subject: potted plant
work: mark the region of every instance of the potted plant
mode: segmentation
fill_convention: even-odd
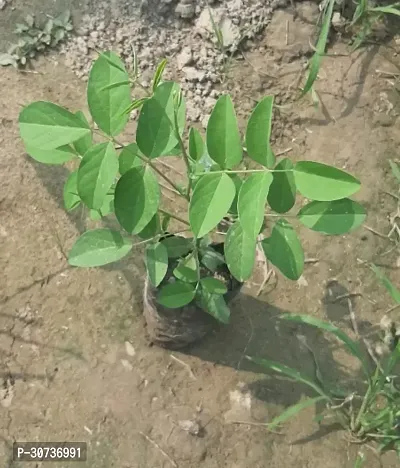
[[[197,129],[192,128],[185,137],[185,100],[178,83],[161,80],[166,60],[157,68],[152,85],[144,97],[131,101],[132,88],[139,85],[136,59],[132,78],[118,56],[111,52],[101,53],[93,65],[88,82],[87,93],[88,106],[95,125],[91,126],[82,111],[74,113],[53,103],[40,101],[23,107],[19,117],[20,133],[28,154],[38,161],[47,164],[62,164],[75,160],[77,168],[70,175],[64,186],[64,200],[67,211],[83,203],[94,217],[115,216],[121,229],[104,228],[89,230],[78,238],[69,253],[69,264],[78,267],[96,267],[117,261],[128,255],[138,243],[145,245],[146,282],[144,290],[144,314],[152,341],[163,346],[179,348],[199,339],[219,322],[228,323],[230,315],[228,303],[252,274],[257,246],[262,247],[267,259],[288,278],[296,281],[303,272],[304,254],[296,232],[284,216],[294,207],[297,192],[310,201],[294,215],[304,226],[327,235],[339,235],[357,228],[365,218],[365,209],[349,197],[359,190],[360,182],[353,176],[339,169],[313,161],[292,162],[286,158],[277,161],[270,144],[273,97],[268,95],[258,103],[249,118],[243,143],[238,127],[234,107],[229,95],[221,95],[208,120],[205,142]],[[158,165],[157,159],[171,154],[181,156],[185,165],[186,185],[179,184]],[[135,142],[124,146],[119,139],[134,108],[139,110]],[[169,187],[183,202],[184,209],[177,213],[166,210],[160,184]],[[214,234],[221,221],[229,226],[219,243]],[[263,239],[266,218],[274,222],[269,236]],[[244,155],[256,168],[244,166]]]

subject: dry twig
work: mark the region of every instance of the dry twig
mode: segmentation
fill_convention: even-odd
[[[142,432],[140,431],[139,433],[149,442],[161,452],[175,468],[178,468],[178,466],[174,460],[160,447],[157,443],[148,436]]]

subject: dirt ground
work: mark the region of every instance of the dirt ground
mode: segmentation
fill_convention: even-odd
[[[280,326],[275,318],[283,311],[306,313],[331,321],[352,334],[347,300],[334,299],[348,293],[361,294],[352,301],[361,332],[367,332],[392,305],[389,297],[359,259],[382,265],[395,284],[400,284],[399,249],[386,254],[392,243],[364,228],[346,236],[327,238],[299,229],[307,257],[311,259],[300,282],[293,283],[278,274],[258,298],[255,286],[246,287],[232,306],[232,323],[185,352],[171,352],[148,346],[142,316],[143,265],[140,251],[113,267],[87,270],[69,268],[64,256],[87,222],[78,214],[65,214],[61,191],[68,172],[65,168],[39,165],[25,155],[18,133],[17,119],[21,106],[36,100],[50,100],[76,110],[85,107],[85,84],[72,75],[55,54],[37,63],[39,74],[21,73],[0,67],[0,264],[3,278],[0,282],[0,467],[24,467],[11,459],[10,450],[13,441],[36,440],[84,441],[88,443],[87,468],[278,468],[296,466],[303,468],[352,468],[359,446],[350,444],[336,425],[316,425],[314,408],[304,411],[285,426],[284,434],[269,433],[262,424],[309,394],[306,388],[262,374],[262,370],[246,363],[245,354],[277,360],[312,373],[313,363],[308,352],[303,349],[296,335],[306,334],[326,378],[349,386],[359,377],[358,368],[335,342],[320,334],[291,325]],[[348,170],[361,179],[363,188],[357,198],[368,208],[367,226],[383,234],[389,231],[388,216],[397,210],[396,200],[381,190],[397,191],[387,159],[399,157],[400,137],[400,95],[389,72],[400,72],[400,46],[393,41],[385,45],[369,47],[348,57],[343,43],[336,43],[331,51],[338,56],[325,58],[317,88],[324,107],[316,111],[308,99],[281,109],[275,116],[274,133],[276,151],[292,148],[289,157],[326,162]],[[296,22],[289,11],[277,11],[256,49],[246,53],[246,61],[234,62],[227,83],[242,119],[262,94],[275,93],[279,102],[286,105],[293,96],[303,64],[316,5],[303,4]],[[400,466],[393,453],[384,454],[380,462],[372,450],[363,448],[368,458],[364,466],[372,468]],[[185,430],[185,421],[194,421],[201,430],[196,436]],[[53,466],[69,468],[80,465],[63,463]]]

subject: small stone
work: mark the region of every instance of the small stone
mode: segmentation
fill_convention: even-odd
[[[182,70],[185,75],[186,79],[189,81],[200,81],[198,82],[204,81],[205,76],[205,72],[203,71],[197,70],[196,68],[192,67],[184,67]]]
[[[125,349],[127,354],[132,357],[135,356],[136,353],[135,350],[133,346],[130,342],[126,341],[125,344]]]
[[[182,51],[178,54],[177,59],[177,64],[179,69],[181,69],[186,66],[191,64],[193,61],[193,56],[192,51],[190,47],[184,47]]]
[[[201,428],[198,422],[193,420],[183,420],[178,422],[178,424],[181,429],[187,432],[191,435],[196,436],[198,436],[201,430]]]
[[[121,363],[123,366],[125,368],[130,371],[131,371],[133,370],[133,366],[131,364],[128,360],[123,359],[122,358]]]
[[[190,19],[194,17],[196,12],[196,9],[194,4],[185,4],[181,3],[176,7],[175,11],[181,18],[186,19]]]
[[[238,26],[233,24],[230,18],[224,17],[220,23],[220,29],[222,37],[224,47],[230,47],[236,43],[240,38],[240,30]]]

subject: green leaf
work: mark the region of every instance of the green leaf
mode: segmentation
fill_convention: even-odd
[[[163,233],[167,232],[168,228],[171,218],[172,217],[168,214],[165,214],[164,212],[161,225],[161,230]]]
[[[25,150],[32,158],[41,163],[47,164],[51,164],[60,165],[70,161],[77,158],[77,154],[75,152],[71,147],[67,145],[57,148],[50,150],[45,150],[36,148],[25,142]]]
[[[12,65],[16,68],[18,66],[17,63],[16,58],[12,55],[8,53],[0,53],[0,66],[7,66]]]
[[[228,230],[225,241],[224,248],[226,262],[230,272],[238,281],[242,282],[250,278],[253,270],[255,260],[256,240],[253,236],[249,236],[243,229],[240,223],[236,222]]]
[[[243,181],[238,175],[239,174],[229,174],[230,177],[233,181],[235,185],[235,196],[233,201],[229,210],[229,213],[236,215],[238,214],[238,200],[241,187],[242,187]]]
[[[192,283],[196,283],[198,280],[198,274],[197,263],[195,258],[193,254],[191,254],[186,258],[181,260],[178,265],[174,270],[173,273],[176,278],[182,281]]]
[[[111,136],[116,136],[121,133],[128,121],[129,117],[124,111],[131,103],[131,90],[129,84],[129,76],[125,68],[123,63],[115,53],[109,51],[100,55],[93,65],[89,77],[87,92],[87,98],[90,112],[94,120],[102,131]]]
[[[288,278],[292,280],[298,280],[303,273],[304,265],[304,253],[300,242],[295,231],[288,221],[283,219],[279,219],[274,226],[270,238],[262,240],[262,246],[268,260],[274,265]]]
[[[98,210],[90,210],[90,215],[91,219],[95,221],[105,217],[110,214],[114,212],[114,193],[110,194],[107,194],[104,199],[103,203],[100,209]]]
[[[20,133],[25,145],[42,150],[52,150],[72,143],[90,134],[90,131],[77,116],[65,109],[52,103],[43,101],[37,101],[23,108],[19,116],[19,123]]]
[[[153,80],[153,86],[152,84],[153,93],[154,93],[159,85],[162,78],[163,73],[165,68],[167,64],[167,59],[163,59],[158,66],[155,73]]]
[[[201,251],[201,258],[200,260],[203,265],[212,272],[215,272],[218,268],[219,267],[225,264],[225,260],[224,256],[217,252],[210,246],[205,249]]]
[[[282,374],[296,381],[304,384],[310,387],[323,397],[330,400],[329,396],[325,394],[324,390],[310,377],[297,371],[297,370],[277,362],[265,359],[246,356],[249,360],[261,366],[272,370],[277,373]]]
[[[145,262],[148,276],[150,281],[154,287],[158,287],[164,278],[167,272],[168,266],[168,255],[166,247],[161,243],[157,243],[146,246]]]
[[[320,396],[312,398],[308,398],[304,401],[298,403],[289,407],[278,416],[272,420],[270,424],[268,424],[268,429],[272,430],[287,420],[293,417],[298,413],[303,410],[311,406],[313,406],[317,403],[324,400],[328,400],[328,398],[324,396]]]
[[[273,172],[273,180],[268,193],[268,202],[270,206],[275,212],[283,214],[289,211],[294,206],[296,198],[296,186],[293,170],[294,166],[290,159],[284,158],[276,165],[275,170],[280,171],[289,171],[287,172]]]
[[[179,142],[174,129],[174,96],[180,92],[180,88],[178,84],[170,82],[164,82],[158,86],[152,98],[148,99],[143,105],[140,114],[136,134],[136,142],[141,152],[149,158],[155,158],[167,154],[176,147]],[[182,135],[185,123],[185,103],[183,99],[178,111],[179,134]]]
[[[224,169],[230,169],[239,164],[242,159],[242,145],[235,112],[233,104],[229,95],[223,95],[218,100],[210,116],[207,127],[206,135],[207,147],[208,153],[212,160],[219,164]]]
[[[238,211],[240,223],[244,231],[246,231],[247,235],[255,239],[259,234],[263,223],[264,217],[265,207],[270,186],[273,180],[273,175],[269,172],[252,173],[244,182],[241,187],[238,198]]]
[[[189,132],[189,154],[192,160],[195,161],[200,161],[200,160],[203,156],[205,152],[205,146],[202,138],[201,135],[197,129],[192,127]]]
[[[91,131],[90,132],[89,134],[74,142],[74,147],[78,154],[82,156],[89,150],[92,145],[92,137],[91,128],[89,123],[85,116],[85,114],[81,111],[79,111],[74,114],[81,120],[81,121],[84,126]]]
[[[140,152],[136,142],[124,147],[121,152],[119,156],[119,171],[121,175],[125,174],[129,170],[135,167],[139,167],[142,165],[142,161],[139,157]]]
[[[215,228],[222,219],[227,213],[234,199],[236,191],[234,183],[228,175],[223,173],[216,173],[202,176],[197,183],[193,193],[189,208],[189,219],[191,227],[196,237],[202,237]]]
[[[371,263],[370,267],[380,281],[387,290],[391,296],[394,301],[398,304],[400,304],[400,290],[397,289],[389,279],[379,268],[372,264]]]
[[[189,238],[185,238],[180,236],[173,236],[165,238],[161,242],[166,246],[168,253],[168,258],[178,258],[183,256],[187,254],[192,251],[193,247],[193,239]]]
[[[272,121],[272,117],[274,100],[274,96],[267,96],[259,102],[253,111],[248,122],[246,132],[246,148],[249,157],[260,164],[271,169],[274,166],[276,158],[271,148],[270,141]]]
[[[227,293],[227,287],[222,281],[212,277],[205,277],[200,280],[201,287],[206,291],[211,294],[223,295]]]
[[[131,241],[123,237],[119,232],[108,229],[97,229],[85,232],[75,243],[69,253],[68,258],[70,265],[80,267],[95,267],[105,265],[119,260],[128,254],[132,247]]]
[[[359,227],[364,221],[366,217],[366,211],[361,205],[345,197],[344,199],[327,202],[312,201],[303,207],[297,215],[299,220],[307,227],[315,231],[330,235],[341,235],[345,233],[350,232]]]
[[[85,154],[80,164],[78,172],[78,193],[83,202],[91,209],[100,209],[103,205],[104,200],[108,192],[114,183],[118,170],[118,159],[113,145],[110,141],[109,143],[101,143],[93,146]]]
[[[177,281],[177,282],[164,286],[160,291],[157,298],[159,303],[165,307],[170,308],[179,308],[191,303],[195,296],[195,287],[191,284]]]
[[[393,174],[399,183],[400,183],[400,166],[393,161],[391,160],[389,160],[389,163]]]
[[[330,201],[342,199],[352,195],[359,190],[361,184],[356,178],[346,172],[331,166],[316,162],[308,161],[302,161],[295,164],[294,171],[294,175],[297,188],[303,196],[312,200],[323,201]]]
[[[327,8],[323,17],[322,23],[322,27],[320,32],[318,41],[316,47],[316,51],[312,58],[310,62],[309,69],[309,74],[305,85],[302,91],[301,96],[303,96],[309,92],[318,76],[318,75],[322,60],[322,57],[325,53],[326,46],[330,29],[333,14],[333,10],[336,0],[329,0],[328,8]]]
[[[209,293],[206,289],[202,288],[197,293],[196,301],[199,306],[206,312],[222,323],[225,324],[229,324],[230,318],[230,311],[227,305],[223,296],[219,294],[213,294]]]
[[[65,183],[63,192],[64,204],[66,210],[71,211],[78,207],[81,202],[81,200],[78,194],[77,184],[77,180],[78,172],[76,171],[70,173],[66,182]]]
[[[122,227],[129,233],[134,234],[141,232],[157,212],[159,207],[161,194],[159,185],[156,177],[150,166],[133,168],[126,172],[118,181],[115,192],[115,213],[118,220]]]
[[[359,360],[366,375],[369,381],[370,377],[370,372],[369,365],[364,355],[358,342],[353,340],[345,333],[337,327],[329,323],[320,320],[310,316],[305,315],[287,314],[283,314],[278,317],[283,320],[293,321],[313,326],[321,330],[327,331],[333,334],[340,340],[343,342],[350,353]]]
[[[144,240],[153,238],[154,237],[159,234],[160,234],[161,229],[160,228],[160,222],[158,213],[156,213],[150,221],[142,231],[138,233],[138,237]]]

